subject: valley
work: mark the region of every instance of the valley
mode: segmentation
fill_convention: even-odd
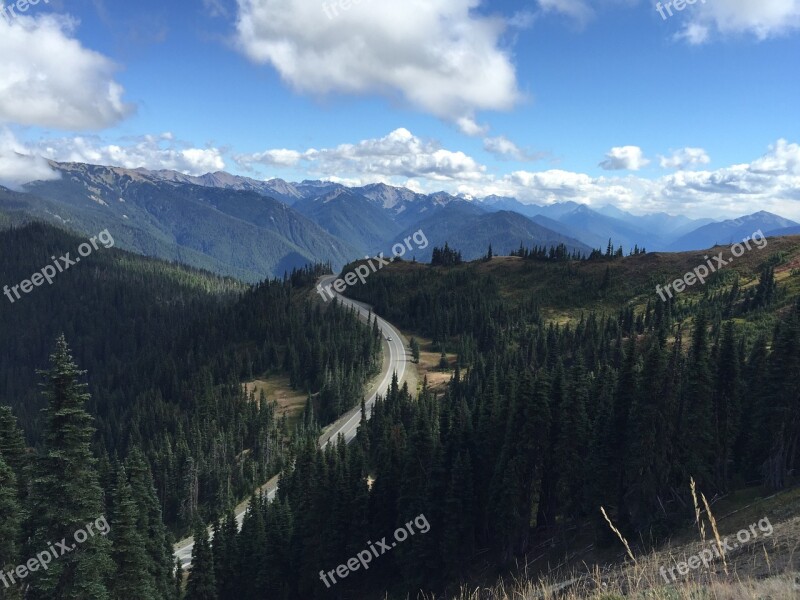
[[[0,1],[0,600],[800,600],[800,143],[797,119],[800,0],[674,0],[653,5],[635,0],[202,0],[198,2]]]

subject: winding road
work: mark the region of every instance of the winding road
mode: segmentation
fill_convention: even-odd
[[[384,339],[384,349],[389,349],[384,354],[383,366],[381,372],[373,381],[366,393],[367,397],[365,404],[367,414],[365,418],[369,419],[378,394],[384,395],[391,382],[393,374],[397,374],[400,385],[405,381],[407,366],[412,360],[404,339],[398,330],[385,320],[377,316],[377,321]],[[324,448],[341,434],[347,443],[354,439],[359,425],[362,419],[360,404],[341,417],[334,423],[326,428],[319,440],[320,447]],[[194,540],[190,537],[177,542],[174,547],[174,555],[181,563],[184,568],[190,566]],[[369,318],[370,310],[368,305],[351,300],[333,292],[342,304],[356,309],[364,322]],[[266,494],[269,499],[273,499],[276,494],[279,476],[275,476],[257,491]],[[240,528],[249,502],[249,498],[236,507],[235,515]],[[330,284],[338,278],[334,276],[325,276],[318,281],[323,287]]]

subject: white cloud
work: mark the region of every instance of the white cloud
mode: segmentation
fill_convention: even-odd
[[[751,164],[751,172],[758,173],[777,175],[800,175],[800,146],[796,143],[789,143],[786,139],[781,139],[775,144],[770,147],[770,152]]]
[[[516,144],[504,136],[484,138],[484,149],[489,152],[499,157],[506,158],[513,158],[519,160],[523,159],[523,152]]]
[[[473,137],[485,135],[489,130],[488,126],[480,125],[471,117],[465,117],[458,118],[456,122],[460,130],[466,135]]]
[[[0,132],[0,185],[7,187],[16,188],[25,183],[34,180],[50,180],[60,178],[60,174],[49,166],[48,162],[40,156],[30,154],[29,149],[23,144],[19,142],[10,130],[3,128]]]
[[[502,160],[509,159],[520,161],[533,161],[538,160],[544,157],[546,153],[532,153],[522,149],[513,142],[504,136],[497,136],[495,137],[488,137],[484,139],[484,149]]]
[[[695,22],[690,22],[685,24],[682,30],[676,34],[675,39],[687,41],[690,45],[699,45],[707,42],[710,38],[710,31],[708,26]]]
[[[569,200],[594,206],[609,204],[637,214],[660,211],[683,214],[692,217],[735,217],[761,210],[768,210],[800,221],[800,146],[780,141],[767,154],[749,164],[737,165],[713,171],[679,171],[671,175],[657,179],[647,179],[636,176],[618,177],[594,177],[584,174],[555,170],[540,172],[519,171],[499,177],[489,176],[476,184],[464,182],[459,185],[457,191],[478,196],[493,194],[516,197],[524,202],[547,204]]]
[[[127,168],[145,168],[155,170],[165,169],[178,171],[185,174],[198,175],[225,169],[225,164],[221,150],[216,148],[198,148],[176,141],[170,132],[158,136],[148,135],[142,136],[116,144],[110,144],[96,136],[87,136],[53,139],[27,145],[27,151],[60,162],[79,162]]]
[[[690,171],[682,169],[705,164],[705,152],[696,148],[685,148],[661,159],[679,171],[653,180],[635,175],[594,177],[587,174],[554,169],[542,171],[519,170],[507,173],[494,173],[463,152],[443,148],[434,141],[421,139],[405,129],[399,129],[384,137],[340,145],[334,148],[297,151],[296,155],[301,157],[295,167],[305,175],[353,184],[380,182],[401,186],[410,185],[416,191],[429,193],[441,190],[478,197],[490,195],[513,196],[524,202],[547,204],[569,200],[594,206],[610,204],[637,214],[662,211],[697,217],[733,217],[761,210],[768,210],[800,220],[800,145],[780,139],[761,157],[749,163],[710,171]],[[614,159],[631,168],[645,162],[639,152],[622,152]],[[254,164],[245,157],[237,157],[238,164]]]
[[[267,166],[290,167],[296,166],[304,156],[296,151],[285,149],[276,149],[248,155],[240,155],[235,158],[236,162],[249,170],[255,164],[259,164]]]
[[[649,164],[650,161],[644,158],[642,149],[637,146],[625,146],[621,147],[613,147],[606,155],[606,160],[600,163],[601,168],[605,170],[628,170],[637,171]]]
[[[379,93],[393,98],[398,96],[417,109],[474,130],[473,136],[481,134],[472,117],[478,110],[509,110],[520,101],[515,70],[508,52],[500,47],[500,38],[507,26],[505,20],[477,15],[479,0],[364,0],[342,10],[338,0],[238,0],[239,12],[237,24],[238,42],[243,53],[255,62],[272,65],[286,82],[300,92],[322,95],[332,93],[357,94]]]
[[[328,149],[309,149],[303,152],[284,150],[269,150],[260,153],[236,156],[235,161],[244,168],[250,168],[255,163],[275,166],[274,157],[282,155],[296,157],[298,162],[302,160],[306,169],[317,176],[329,179],[336,177],[358,178],[362,182],[382,181],[396,177],[425,179],[438,182],[470,180],[478,180],[484,176],[486,168],[464,153],[445,150],[437,143],[416,137],[406,129],[400,128],[381,138],[364,140],[354,144],[344,144]]]
[[[744,34],[753,36],[760,40],[786,34],[800,28],[800,0],[708,0],[687,7],[683,12],[688,22],[680,36],[693,44],[703,43],[709,40],[713,31],[723,36]]]
[[[742,35],[747,35],[762,40],[787,34],[800,29],[800,0],[698,0],[683,3],[683,10],[676,10],[674,1],[662,0],[658,4],[654,1],[649,5],[658,6],[663,19],[682,19],[681,29],[674,37],[693,45],[705,44],[715,38]],[[538,0],[539,11],[545,14],[552,13],[565,15],[581,25],[585,24],[594,17],[597,11],[616,5],[639,6],[638,0]]]
[[[113,78],[116,67],[107,57],[83,47],[80,42],[72,37],[76,24],[72,19],[50,15],[42,15],[35,18],[23,16],[7,21],[0,17],[0,56],[4,57],[0,64],[0,122],[74,130],[88,130],[105,128],[122,120],[132,112],[132,107],[123,102],[123,89]]]
[[[289,166],[304,175],[356,185],[378,182],[410,187],[416,191],[429,193],[442,190],[478,197],[490,195],[513,196],[523,202],[547,204],[569,200],[593,206],[609,204],[638,214],[662,211],[696,217],[735,217],[761,210],[768,210],[800,221],[800,144],[780,139],[761,156],[750,162],[713,170],[688,170],[682,169],[704,163],[703,154],[697,148],[685,148],[664,159],[678,171],[655,179],[644,178],[635,174],[594,177],[588,174],[555,169],[540,171],[522,170],[494,173],[464,152],[445,148],[435,141],[423,139],[402,128],[381,137],[323,149],[290,150],[282,149],[235,157],[235,162],[242,168]],[[171,169],[195,175],[224,168],[223,152],[216,148],[198,148],[175,140],[171,133],[143,137],[116,144],[110,144],[96,137],[65,138],[31,143],[20,142],[7,130],[0,130],[0,183],[13,184],[56,177],[41,156],[64,162],[85,162],[134,168]]]
[[[522,30],[527,29],[532,26],[536,19],[536,13],[528,9],[522,9],[513,14],[507,21],[509,28]]]
[[[698,148],[687,147],[673,152],[670,157],[660,156],[660,166],[663,168],[676,169],[687,169],[710,164],[710,157],[704,149]]]

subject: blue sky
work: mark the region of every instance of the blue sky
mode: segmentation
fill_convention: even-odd
[[[326,178],[351,183],[382,181],[425,191],[444,190],[478,196],[501,194],[539,203],[572,200],[598,206],[609,203],[638,213],[660,210],[697,216],[734,216],[764,209],[800,219],[800,164],[797,61],[800,56],[800,0],[697,0],[664,20],[653,2],[634,0],[540,0],[480,3],[475,0],[364,0],[342,4],[343,0],[207,0],[175,3],[92,0],[42,0],[19,17],[0,21],[0,182],[10,185],[52,175],[41,157],[130,167],[169,168],[195,174],[221,169],[258,178]]]

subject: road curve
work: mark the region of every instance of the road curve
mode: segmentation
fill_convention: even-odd
[[[407,366],[411,359],[406,343],[400,332],[384,319],[375,316],[384,339],[384,349],[388,350],[384,355],[382,371],[373,381],[367,392],[365,403],[368,420],[378,394],[384,395],[391,382],[393,374],[396,373],[401,386],[405,378]],[[333,424],[325,429],[319,441],[321,448],[325,448],[330,441],[336,439],[341,433],[347,443],[354,439],[362,418],[360,404],[341,417]],[[189,537],[176,543],[174,547],[174,555],[181,563],[184,568],[190,566],[194,543],[193,538]],[[371,313],[368,305],[348,299],[331,290],[341,304],[356,309],[362,320],[366,321]],[[268,499],[273,499],[277,491],[278,475],[257,490],[267,494]],[[249,502],[249,498],[236,507],[235,515],[240,528]],[[319,282],[323,287],[330,284],[338,278],[332,275],[321,278]]]

